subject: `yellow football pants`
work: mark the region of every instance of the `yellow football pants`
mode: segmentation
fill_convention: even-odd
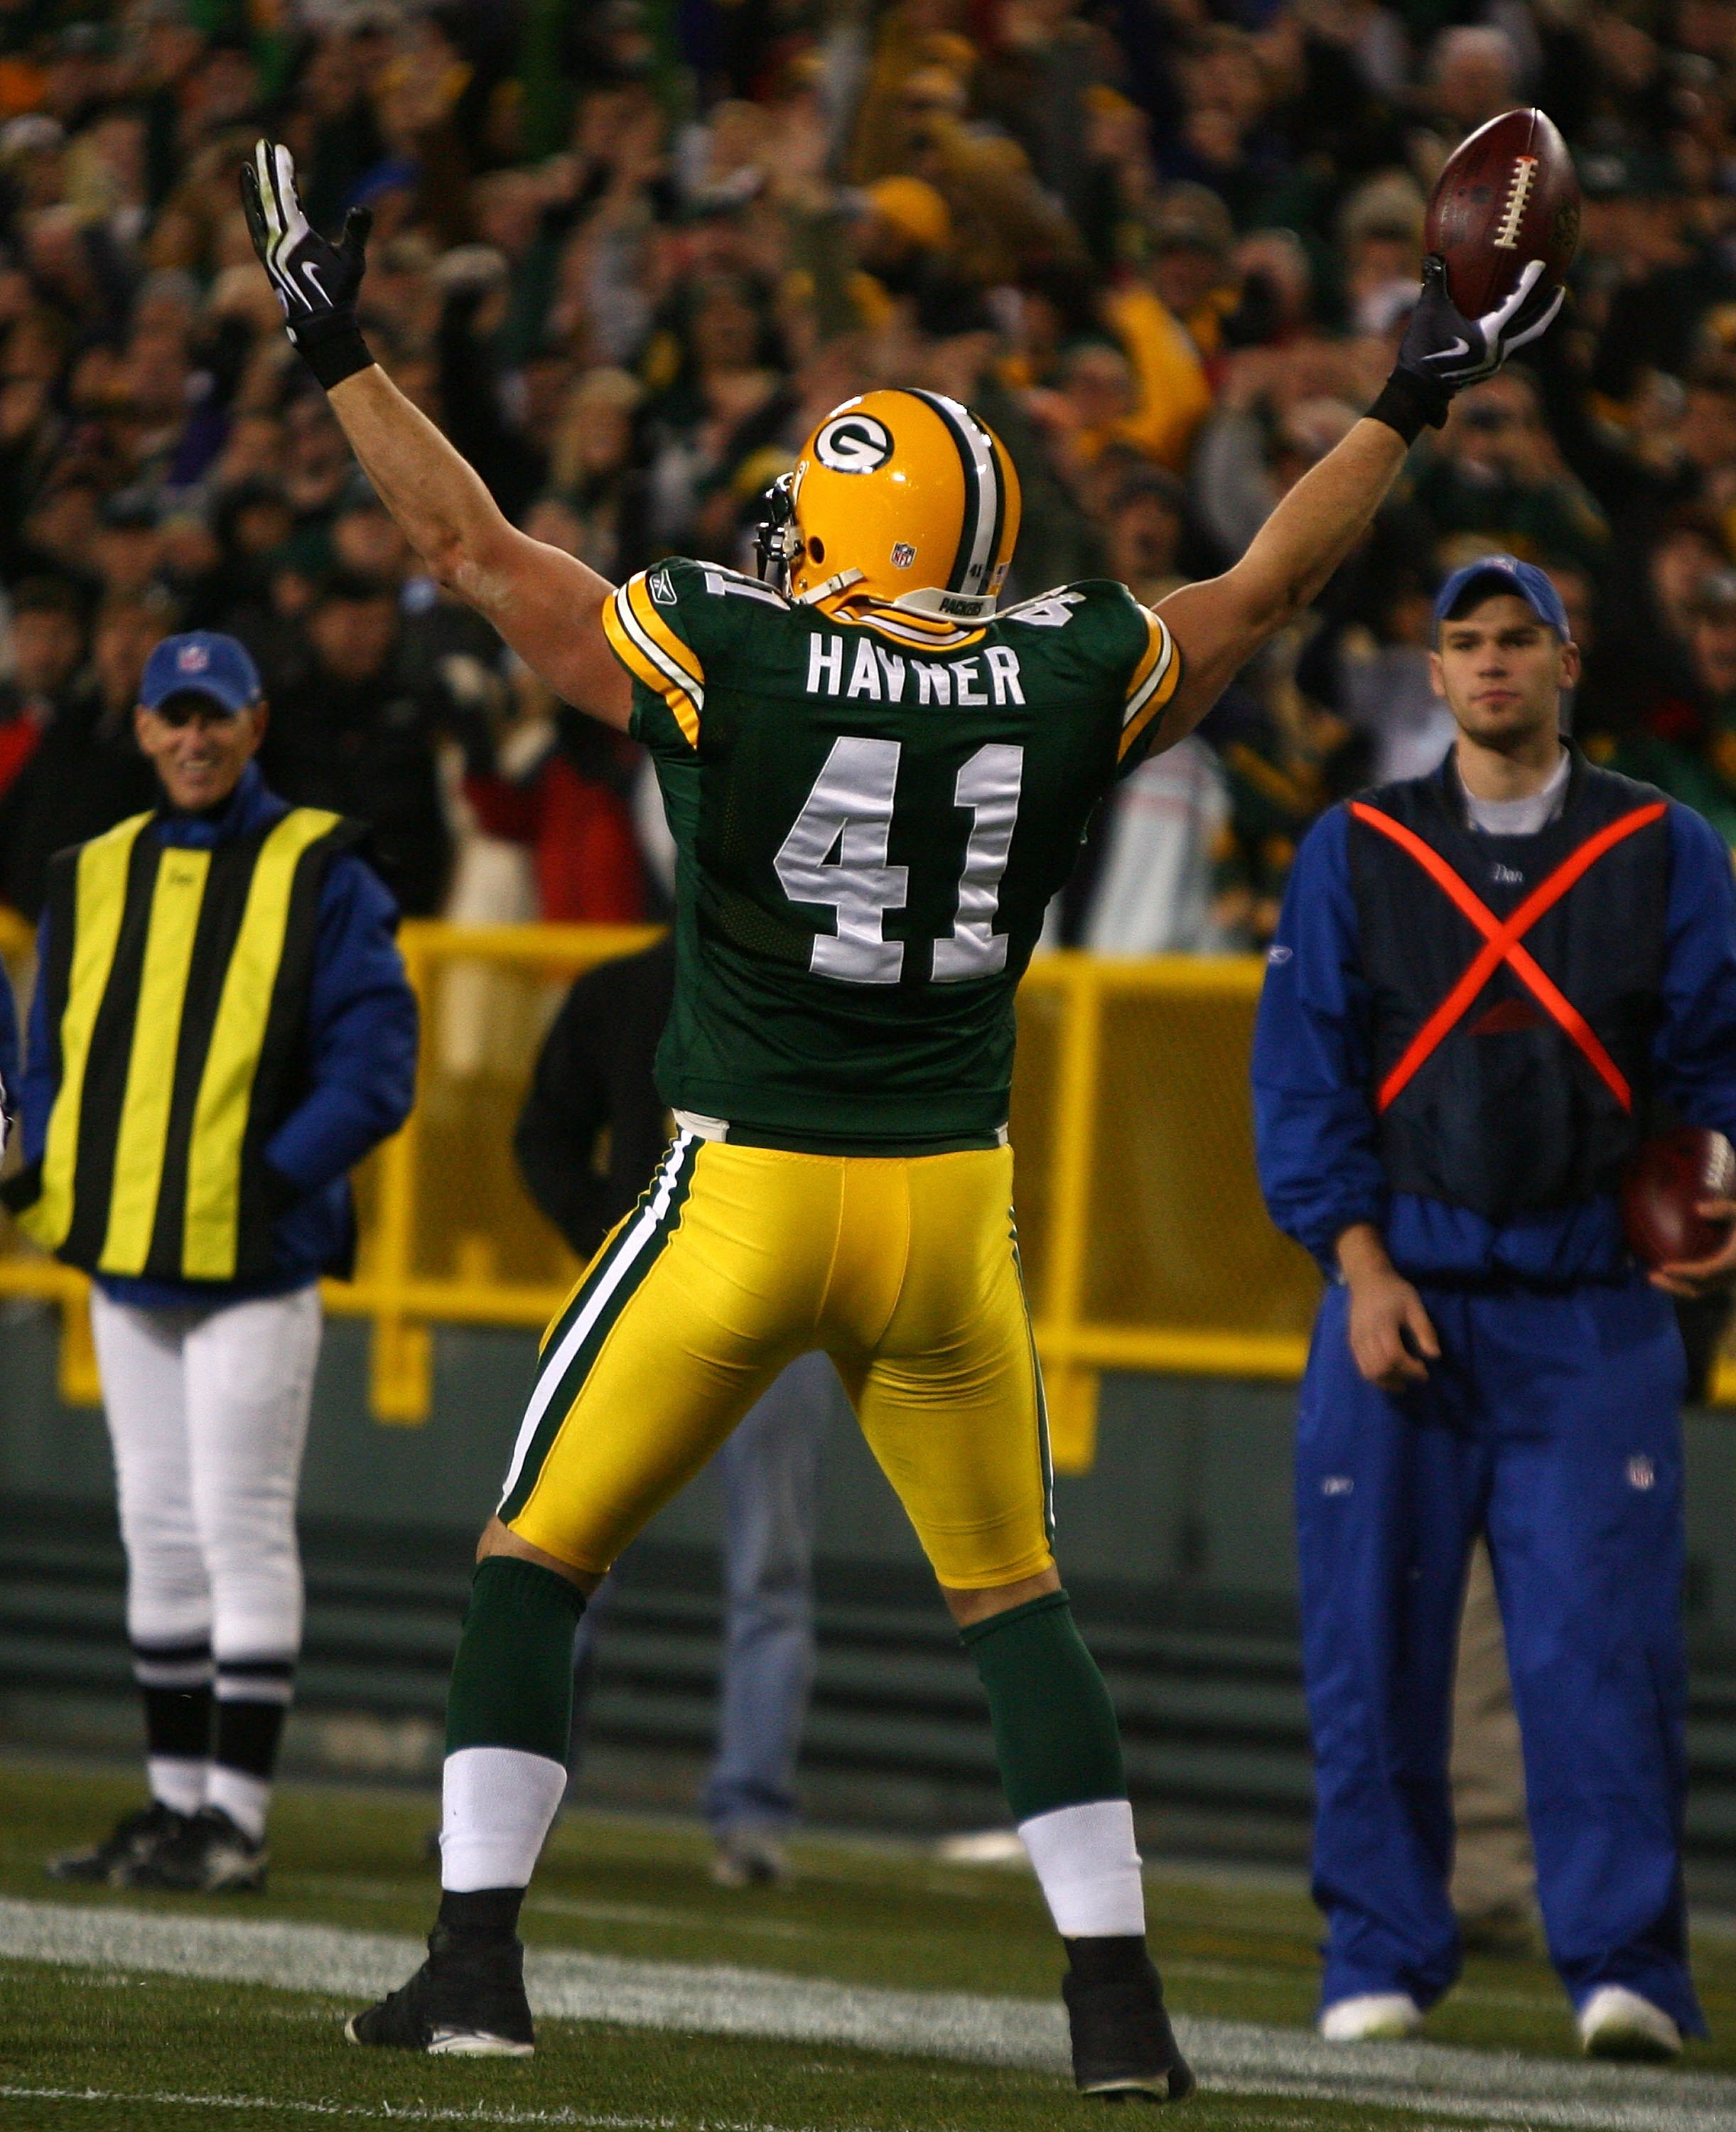
[[[899,1497],[941,1583],[962,1590],[997,1587],[1033,1575],[1051,1565],[1048,1459],[1041,1389],[1013,1238],[1011,1150],[1000,1147],[906,1159],[821,1156],[704,1141],[683,1131],[636,1209],[611,1233],[546,1337],[498,1514],[516,1534],[573,1568],[597,1575],[712,1455],[789,1360],[815,1348],[829,1353],[851,1395],[868,1443]]]

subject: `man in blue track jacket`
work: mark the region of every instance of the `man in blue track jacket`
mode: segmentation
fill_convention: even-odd
[[[269,1789],[300,1642],[303,1600],[294,1511],[321,1331],[318,1277],[349,1270],[355,1231],[348,1173],[408,1115],[414,1086],[418,1018],[396,944],[394,901],[359,854],[362,826],[274,796],[253,762],[267,716],[253,661],[234,638],[196,631],[159,644],[146,667],[135,725],[163,787],[163,804],[51,862],[22,1097],[25,1166],[4,1192],[26,1234],[93,1278],[92,1318],[128,1562],[127,1626],[145,1714],[151,1803],[93,1848],[54,1861],[60,1879],[211,1891],[261,1885]]]
[[[1440,770],[1333,809],[1300,849],[1268,969],[1254,1053],[1259,1174],[1269,1212],[1329,1275],[1300,1402],[1297,1494],[1305,1668],[1318,1774],[1314,1892],[1329,1921],[1321,2027],[1333,2039],[1410,2034],[1457,1976],[1460,1949],[1446,1890],[1453,1841],[1446,1760],[1454,1646],[1469,1548],[1486,1533],[1504,1621],[1548,1945],[1592,2054],[1668,2058],[1704,2026],[1688,1972],[1678,1841],[1685,1787],[1681,1349],[1667,1293],[1704,1293],[1736,1271],[1736,1241],[1708,1260],[1642,1275],[1625,1248],[1616,1196],[1619,1174],[1660,1107],[1736,1137],[1736,910],[1729,854],[1704,820],[1651,789],[1591,767],[1559,738],[1558,696],[1578,673],[1566,612],[1541,570],[1498,556],[1457,572],[1439,596],[1434,675],[1460,731]]]

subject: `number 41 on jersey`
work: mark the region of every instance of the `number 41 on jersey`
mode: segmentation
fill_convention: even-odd
[[[835,914],[836,932],[815,934],[808,967],[816,974],[857,983],[894,984],[903,974],[906,944],[884,937],[884,916],[908,902],[909,867],[888,863],[901,743],[886,739],[845,736],[836,739],[822,771],[774,858],[778,880],[791,901],[829,908]],[[995,743],[981,747],[958,771],[954,804],[972,814],[952,932],[933,943],[932,982],[946,982],[993,976],[1005,968],[1008,939],[991,929],[1018,815],[1024,751],[1018,745]]]

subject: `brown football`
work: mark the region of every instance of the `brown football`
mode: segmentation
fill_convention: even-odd
[[[1704,1218],[1695,1210],[1701,1199],[1730,1197],[1736,1181],[1736,1155],[1724,1136],[1701,1128],[1680,1127],[1646,1140],[1630,1162],[1623,1180],[1621,1205],[1626,1237],[1637,1258],[1650,1268],[1676,1260],[1695,1261],[1713,1255],[1728,1238],[1731,1223]]]
[[[1488,122],[1461,143],[1442,169],[1430,199],[1425,224],[1425,250],[1444,257],[1449,294],[1461,313],[1473,319],[1484,315],[1509,296],[1525,266],[1534,258],[1545,261],[1543,284],[1552,288],[1564,281],[1578,247],[1581,194],[1571,155],[1557,128],[1541,109],[1511,110]]]

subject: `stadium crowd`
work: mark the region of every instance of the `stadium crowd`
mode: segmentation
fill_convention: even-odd
[[[1492,549],[1539,561],[1556,580],[1588,656],[1575,723],[1593,757],[1652,779],[1736,831],[1736,0],[526,0],[521,7],[335,0],[244,7],[223,0],[0,0],[0,559],[7,677],[0,687],[0,900],[34,919],[49,855],[151,802],[129,713],[150,647],[180,627],[233,630],[255,653],[272,708],[263,766],[277,792],[367,819],[386,878],[410,915],[626,920],[664,909],[670,852],[637,751],[562,706],[472,617],[441,598],[367,487],[292,348],[245,232],[235,174],[262,127],[294,148],[316,225],[372,210],[362,320],[379,360],[477,466],[509,516],[617,578],[670,552],[746,562],[759,497],[820,415],[855,389],[918,382],[971,401],[1008,443],[1025,490],[1014,597],[1086,575],[1120,577],[1148,601],[1236,557],[1279,496],[1374,397],[1413,300],[1427,186],[1464,134],[1515,102],[1540,103],[1575,145],[1585,195],[1584,238],[1564,326],[1454,405],[1360,555],[1225,697],[1200,736],[1137,774],[1099,828],[1054,931],[1105,950],[1255,947],[1268,935],[1298,833],[1345,790],[1427,766],[1451,732],[1427,678],[1429,600],[1446,570]]]

